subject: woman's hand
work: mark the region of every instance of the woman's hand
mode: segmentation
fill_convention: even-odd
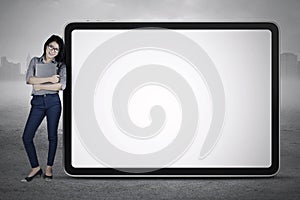
[[[58,83],[59,81],[60,76],[58,75],[54,75],[49,78],[49,82],[54,83]]]
[[[41,85],[37,84],[38,85],[33,85],[34,90],[37,91],[41,90]]]

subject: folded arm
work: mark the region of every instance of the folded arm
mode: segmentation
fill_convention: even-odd
[[[42,78],[38,77],[32,76],[28,79],[27,84],[31,84],[33,85],[47,83],[58,83],[59,81],[59,75],[53,75],[55,76]]]
[[[55,91],[62,90],[62,85],[63,84],[59,83],[59,75],[53,75],[55,76],[42,78],[32,76],[32,77],[29,78],[28,83],[33,85],[35,91],[44,90],[48,90]],[[45,83],[51,83],[49,84],[43,84]]]
[[[62,90],[62,84],[60,83],[56,83],[52,84],[39,84],[33,85],[34,89],[35,90],[37,91],[42,90],[46,90],[55,91]]]

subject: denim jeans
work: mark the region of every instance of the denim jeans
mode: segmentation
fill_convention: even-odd
[[[33,95],[31,102],[31,109],[25,127],[22,138],[24,146],[26,151],[32,168],[39,166],[39,164],[34,144],[33,139],[37,130],[45,116],[46,116],[47,120],[47,124],[48,138],[49,144],[47,165],[52,166],[54,161],[55,156],[57,147],[57,133],[58,125],[61,113],[61,102],[58,94],[48,94],[44,95]]]

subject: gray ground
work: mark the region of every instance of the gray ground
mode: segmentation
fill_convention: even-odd
[[[51,182],[46,182],[42,179],[35,179],[29,183],[21,183],[20,179],[24,177],[28,174],[30,168],[21,139],[22,132],[26,121],[29,109],[29,99],[30,87],[24,88],[21,83],[1,83],[0,112],[0,134],[1,158],[0,167],[1,171],[0,176],[0,199],[142,199],[237,199],[300,199],[300,178],[299,170],[300,156],[299,152],[300,130],[300,111],[295,110],[283,113],[281,131],[281,169],[278,175],[272,178],[230,178],[180,179],[109,179],[87,178],[72,178],[67,176],[63,170],[62,155],[62,135],[59,133],[59,143],[54,166],[54,180]],[[45,129],[45,123],[43,123],[36,135],[36,146],[41,166],[45,167],[47,151],[47,137]],[[17,91],[20,93],[16,97],[10,91]]]

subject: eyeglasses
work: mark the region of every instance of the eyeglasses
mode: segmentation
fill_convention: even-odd
[[[47,46],[50,51],[52,51],[52,50],[57,53],[59,52],[59,49],[52,46],[53,45],[49,45]]]

